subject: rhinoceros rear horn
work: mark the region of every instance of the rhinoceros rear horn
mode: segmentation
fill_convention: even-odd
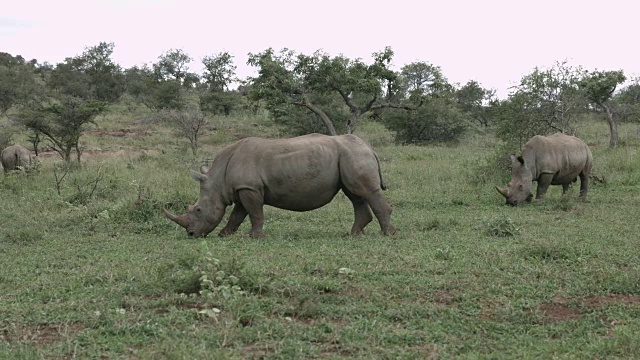
[[[163,208],[163,212],[167,218],[173,221],[184,228],[187,228],[188,224],[187,219],[183,216],[174,215],[174,214]]]
[[[190,173],[193,179],[194,179],[200,182],[204,182],[208,177],[208,176],[202,173],[195,171],[191,170]]]
[[[508,198],[508,190],[506,189],[501,188],[497,186],[495,187],[498,192],[506,198]]]

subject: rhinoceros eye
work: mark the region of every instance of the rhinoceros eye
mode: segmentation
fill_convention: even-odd
[[[201,212],[201,208],[197,207],[199,208],[196,208],[196,212]]]

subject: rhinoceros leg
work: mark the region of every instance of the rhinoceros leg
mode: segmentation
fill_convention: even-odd
[[[239,197],[243,207],[249,215],[252,226],[249,235],[255,238],[264,236],[263,229],[264,220],[263,209],[263,196],[257,192],[252,190],[245,189],[239,191]]]
[[[586,198],[588,190],[589,184],[589,175],[584,173],[584,171],[579,174],[579,175],[581,183],[579,199],[584,201]]]
[[[373,217],[371,210],[366,200],[361,197],[355,195],[345,188],[342,190],[352,203],[354,209],[355,217],[354,223],[351,230],[351,235],[353,236],[362,234],[365,227],[372,221]]]
[[[395,234],[397,230],[395,228],[391,223],[391,217],[392,209],[391,207],[382,196],[381,191],[379,190],[364,197],[367,202],[372,210],[378,221],[380,225],[382,231],[384,235],[391,235]]]
[[[562,193],[563,195],[568,191],[570,184],[568,183],[564,184],[562,184],[562,189],[563,189]]]
[[[236,203],[231,213],[228,221],[224,228],[219,232],[219,236],[226,236],[235,233],[248,214],[244,207],[241,203]]]
[[[546,193],[552,181],[554,174],[541,174],[537,180],[538,183],[536,193],[536,199],[539,200],[543,200]]]

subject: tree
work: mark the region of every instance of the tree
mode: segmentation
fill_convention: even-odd
[[[425,62],[415,62],[404,66],[401,70],[401,75],[404,82],[408,98],[420,100],[427,96],[432,97],[436,97],[440,94],[451,91],[452,87],[442,73],[441,68],[432,64]]]
[[[235,79],[235,71],[237,67],[233,63],[233,56],[226,52],[222,52],[217,54],[206,56],[201,60],[204,66],[202,78],[204,85],[211,91],[218,92],[229,91],[229,86]]]
[[[185,107],[190,93],[198,86],[200,80],[197,74],[188,71],[188,65],[193,59],[181,50],[170,50],[158,57],[158,61],[150,66],[133,67],[124,71],[127,92],[152,110],[173,109],[179,110]]]
[[[89,124],[94,124],[95,117],[106,109],[106,102],[89,101],[68,95],[63,95],[54,100],[50,99],[43,104],[35,104],[31,107],[23,109],[18,115],[18,121],[34,132],[39,138],[40,134],[49,141],[52,147],[68,164],[71,160],[71,152],[75,149],[78,163],[80,162],[81,152],[79,145],[79,139]]]
[[[188,87],[195,84],[194,78],[197,79],[197,75],[188,71],[188,65],[193,59],[181,49],[172,49],[159,56],[158,62],[152,65],[153,71],[157,81],[175,81],[184,86]]]
[[[271,48],[257,54],[250,54],[248,64],[259,68],[259,76],[253,79],[251,95],[253,99],[265,101],[267,109],[273,114],[276,109],[282,109],[287,104],[302,107],[313,113],[324,125],[328,133],[333,135],[337,134],[335,123],[328,115],[326,109],[319,105],[316,98],[339,95],[350,114],[344,129],[349,134],[356,129],[360,118],[368,112],[387,107],[409,107],[399,102],[395,95],[398,89],[398,75],[390,69],[393,52],[389,47],[378,53],[373,53],[373,64],[366,64],[359,59],[354,60],[341,56],[332,57],[319,51],[310,56],[296,53],[284,48],[278,55]]]
[[[18,115],[18,121],[32,131],[31,140],[36,148],[38,142],[43,139],[47,140],[66,162],[71,161],[71,152],[75,149],[78,163],[81,158],[81,152],[79,140],[83,133],[90,124],[94,124],[95,117],[106,110],[109,103],[118,99],[123,89],[124,79],[119,67],[110,60],[113,49],[113,44],[101,43],[95,47],[87,48],[83,54],[72,58],[68,58],[51,69],[47,66],[39,69],[44,83],[42,87],[42,97],[34,99],[24,106]]]
[[[618,139],[617,123],[609,103],[618,85],[623,84],[626,78],[622,70],[617,71],[594,71],[588,74],[581,80],[579,84],[589,102],[605,111],[610,130],[610,140],[609,147],[614,149],[617,145]]]
[[[6,115],[7,111],[15,105],[22,104],[37,95],[37,88],[36,77],[34,73],[35,67],[35,60],[27,64],[20,55],[14,57],[7,53],[0,53],[0,116]]]
[[[113,61],[111,57],[115,47],[114,43],[102,42],[95,46],[86,48],[82,55],[72,59],[72,63],[74,67],[86,76],[93,98],[100,101],[104,101],[113,102],[119,99],[125,90],[124,75],[120,66]]]
[[[577,119],[585,110],[586,101],[578,85],[585,73],[582,69],[569,66],[566,62],[558,62],[548,69],[535,68],[531,73],[524,76],[506,101],[500,102],[498,106],[493,108],[498,126],[497,133],[501,139],[511,144],[509,148],[515,148],[520,146],[534,135],[542,135],[558,131],[571,133],[575,131]]]
[[[194,156],[197,156],[197,152],[199,147],[199,138],[207,122],[206,118],[199,108],[192,106],[182,110],[169,109],[162,112],[162,118],[167,122],[181,135],[185,137],[189,140],[191,149]]]
[[[636,78],[631,81],[631,83],[622,89],[613,97],[612,101],[615,105],[615,111],[619,116],[621,121],[631,121],[640,122],[640,78]]]
[[[202,60],[204,67],[202,78],[202,86],[203,90],[200,96],[200,100],[201,110],[215,114],[222,113],[229,116],[233,108],[238,103],[241,96],[237,91],[229,91],[229,85],[236,80],[235,75],[236,66],[233,63],[233,56],[226,52],[220,52],[222,53],[206,56]]]
[[[472,79],[463,86],[455,91],[455,100],[459,108],[466,113],[481,126],[488,126],[490,123],[489,109],[486,105],[495,95],[495,91],[484,89],[479,83]]]

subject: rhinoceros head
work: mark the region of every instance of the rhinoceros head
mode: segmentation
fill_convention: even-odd
[[[508,205],[515,206],[524,202],[530,202],[533,196],[532,193],[532,177],[531,172],[525,163],[524,159],[520,156],[511,155],[512,167],[512,179],[507,186],[507,188],[502,188],[496,187],[497,191],[506,198],[506,202]]]
[[[165,216],[179,225],[186,229],[188,235],[196,237],[204,237],[214,230],[223,218],[226,206],[219,200],[216,193],[211,191],[206,185],[209,176],[205,174],[209,168],[203,167],[200,172],[191,171],[191,176],[196,180],[200,182],[200,197],[196,203],[188,207],[185,215],[175,215],[163,208]]]

